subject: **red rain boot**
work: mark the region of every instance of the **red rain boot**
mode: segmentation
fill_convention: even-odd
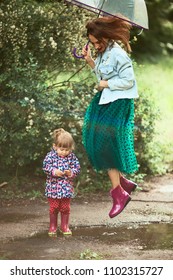
[[[110,195],[112,196],[113,202],[113,206],[109,213],[109,217],[112,218],[116,216],[122,212],[125,207],[131,199],[128,193],[119,185],[117,187],[110,191]]]
[[[122,176],[120,178],[120,183],[124,190],[129,194],[131,194],[131,192],[135,190],[137,186],[137,184],[132,181],[129,180]]]
[[[50,225],[48,235],[51,236],[56,236],[57,234],[57,213],[51,213],[50,216]]]
[[[63,234],[64,235],[72,235],[72,233],[70,229],[69,228],[69,214],[61,213],[61,231]]]

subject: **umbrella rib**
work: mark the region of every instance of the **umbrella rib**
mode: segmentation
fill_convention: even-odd
[[[105,2],[105,0],[102,2],[101,9],[100,7],[99,11],[98,18],[102,10],[103,6]]]

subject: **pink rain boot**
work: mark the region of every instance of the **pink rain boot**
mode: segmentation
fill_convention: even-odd
[[[70,229],[69,228],[69,214],[61,213],[61,231],[63,234],[64,235],[72,235],[72,233]]]
[[[57,234],[57,213],[51,213],[50,216],[50,225],[48,235],[51,236],[56,236]]]
[[[122,212],[125,207],[131,199],[128,193],[119,185],[117,187],[110,191],[110,194],[113,200],[113,206],[109,213],[109,217],[112,218],[116,216]]]
[[[129,194],[131,194],[131,192],[135,190],[137,186],[137,184],[132,181],[129,180],[122,176],[120,176],[120,183],[124,190]]]

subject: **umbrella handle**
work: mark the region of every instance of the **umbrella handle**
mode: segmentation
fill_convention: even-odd
[[[76,50],[78,49],[74,48],[72,52],[73,56],[76,58],[80,59],[84,59],[84,56],[82,55],[77,55]]]
[[[73,56],[76,58],[80,59],[84,59],[84,56],[82,55],[77,55],[76,50],[78,49],[74,48],[72,52]],[[88,41],[85,47],[86,49],[87,51],[88,49],[89,41]]]

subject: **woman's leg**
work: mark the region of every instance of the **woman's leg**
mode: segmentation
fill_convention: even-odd
[[[116,169],[110,169],[109,168],[108,173],[112,186],[113,189],[117,187],[119,184],[120,186],[120,174],[118,170]]]

